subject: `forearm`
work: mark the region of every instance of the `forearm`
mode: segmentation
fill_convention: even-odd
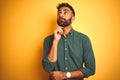
[[[57,40],[53,40],[52,46],[50,51],[48,55],[48,59],[52,62],[56,62],[57,60],[57,51],[58,41]]]
[[[70,72],[71,76],[69,77],[67,76],[67,72],[57,71],[50,72],[50,76],[55,80],[60,80],[72,78],[83,78],[84,76],[84,74],[79,70],[75,70],[77,71],[72,71]]]
[[[69,78],[83,78],[84,76],[84,75],[80,70],[77,70],[69,72],[71,73],[71,77]],[[65,72],[66,79],[67,79],[67,75],[66,77],[67,72]]]
[[[77,71],[73,71],[69,72],[71,73],[71,78],[83,78],[84,76],[84,74],[79,70],[75,70]]]

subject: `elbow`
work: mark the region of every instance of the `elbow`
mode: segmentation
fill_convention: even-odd
[[[94,65],[91,69],[91,75],[94,75],[96,71],[96,66]]]
[[[52,71],[52,67],[49,67],[51,66],[47,64],[49,63],[43,62],[42,61],[42,66],[45,71],[47,72],[51,72]]]
[[[90,68],[92,69],[88,68],[81,68],[83,69],[79,69],[83,72],[85,78],[89,78],[87,77],[91,76],[95,74],[95,68]]]
[[[47,65],[43,63],[42,65],[43,69],[47,72],[51,72],[51,70],[52,69],[48,68],[48,66],[45,66]]]
[[[94,75],[96,71],[95,66],[93,66],[88,68],[87,68],[89,75],[89,76]]]
[[[95,73],[95,69],[91,71],[91,75],[94,75]]]
[[[49,63],[48,59],[43,59],[42,62],[43,69],[47,72],[50,72],[54,70],[56,65],[56,63],[50,62]]]
[[[95,68],[93,68],[89,70],[89,76],[90,76],[94,75],[96,71]]]

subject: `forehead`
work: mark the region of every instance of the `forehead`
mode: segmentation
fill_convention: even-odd
[[[57,11],[67,11],[71,12],[71,10],[67,7],[62,7]]]

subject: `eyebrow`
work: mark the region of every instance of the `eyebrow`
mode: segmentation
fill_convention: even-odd
[[[63,11],[71,11],[67,9],[63,9]],[[59,10],[57,11],[62,11],[60,10]]]
[[[70,11],[68,9],[64,9],[63,11]]]

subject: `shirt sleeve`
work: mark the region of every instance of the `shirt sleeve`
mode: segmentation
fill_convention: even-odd
[[[95,59],[94,54],[91,43],[88,37],[84,40],[83,45],[83,57],[84,55],[83,59],[85,64],[85,67],[80,69],[80,72],[81,70],[84,74],[84,78],[85,76],[86,78],[94,74],[95,74]]]
[[[47,57],[52,45],[52,40],[50,36],[46,38],[45,38],[43,47],[44,49],[43,48],[44,52],[42,61],[42,65],[45,71],[50,72],[55,70],[56,66],[56,62],[50,62],[48,58],[49,57]]]

